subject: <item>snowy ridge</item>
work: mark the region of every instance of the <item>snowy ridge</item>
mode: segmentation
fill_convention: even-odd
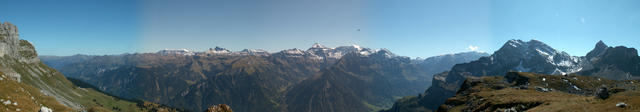
[[[502,53],[506,55],[510,53],[514,54],[518,54],[514,56],[521,56],[520,59],[523,60],[529,60],[527,61],[520,61],[518,65],[512,69],[523,72],[528,72],[531,70],[535,70],[534,68],[539,67],[536,65],[549,65],[555,67],[555,71],[549,71],[548,75],[549,74],[565,74],[574,73],[582,70],[582,66],[579,64],[584,60],[580,57],[571,56],[565,52],[558,51],[543,43],[537,40],[531,40],[527,42],[520,40],[509,40],[501,49],[506,50]]]
[[[244,49],[241,51],[237,52],[233,52],[230,54],[237,55],[261,55],[261,56],[265,55],[269,55],[270,53],[264,50],[260,49]]]
[[[335,48],[326,47],[318,43],[314,43],[309,49],[305,51],[297,48],[284,50],[274,53],[270,53],[267,51],[259,49],[246,49],[239,51],[234,52],[220,47],[210,48],[209,50],[202,52],[195,52],[185,49],[167,49],[158,51],[157,54],[166,55],[188,55],[186,56],[195,55],[209,56],[214,55],[248,55],[267,56],[275,54],[280,54],[286,57],[308,57],[308,58],[321,60],[324,59],[339,59],[343,56],[349,53],[357,53],[363,56],[368,56],[373,54],[384,53],[380,55],[382,55],[389,58],[398,56],[385,49],[375,49],[375,50],[357,45],[343,46],[333,47]]]
[[[207,51],[206,52],[206,53],[215,54],[228,54],[232,52],[228,50],[227,49],[216,46],[215,48],[211,48]]]
[[[382,53],[384,53],[385,57],[395,57],[397,56],[389,51],[390,50],[384,49],[375,49],[375,50],[368,48],[362,47],[358,45],[343,46],[339,46],[334,48],[324,47],[324,46],[317,43],[315,43],[312,47],[307,50],[306,52],[310,53],[310,55],[324,58],[334,59],[338,59],[347,54],[347,53],[351,53],[354,52],[359,54],[363,56],[369,56],[373,54]]]
[[[174,54],[177,55],[195,55],[195,53],[186,49],[163,49],[165,50],[161,50],[157,52],[157,54],[166,55]]]

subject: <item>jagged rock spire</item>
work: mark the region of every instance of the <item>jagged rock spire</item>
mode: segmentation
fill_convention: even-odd
[[[35,62],[39,61],[35,49],[31,43],[25,40],[21,40],[19,37],[18,30],[16,26],[11,23],[7,22],[3,22],[5,23],[0,24],[0,56],[4,56],[7,55],[17,59],[22,62],[29,62],[27,63]]]
[[[587,59],[591,59],[595,57],[596,57],[604,52],[608,47],[601,39],[600,41],[598,41],[594,49],[592,50],[588,53],[587,53],[586,57]]]

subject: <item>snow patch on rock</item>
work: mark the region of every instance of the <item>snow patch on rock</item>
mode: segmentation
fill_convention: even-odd
[[[53,112],[53,110],[47,107],[43,106],[42,106],[39,111],[40,112]]]

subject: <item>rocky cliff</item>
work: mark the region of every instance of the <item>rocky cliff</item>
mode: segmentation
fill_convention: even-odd
[[[37,54],[33,46],[29,41],[23,40],[19,38],[18,30],[16,26],[8,22],[3,22],[5,23],[0,24],[0,56],[4,56],[6,55],[19,60],[17,61],[28,63],[35,63],[39,62],[39,59],[37,58]]]
[[[0,99],[7,101],[12,100],[16,101],[16,98],[26,98],[19,101],[26,101],[16,105],[24,104],[26,105],[31,104],[37,106],[38,109],[40,105],[50,107],[55,111],[67,111],[71,109],[76,110],[88,110],[91,108],[109,110],[108,107],[112,110],[131,111],[139,111],[140,109],[135,105],[136,103],[123,100],[110,96],[89,88],[78,87],[64,77],[60,72],[45,65],[39,60],[34,47],[30,42],[20,39],[17,27],[11,23],[5,22],[0,25],[0,75],[6,80],[0,80],[3,86],[0,86],[0,93],[6,93],[7,91],[9,96],[0,95]],[[48,97],[52,97],[50,101],[55,101],[64,106],[59,106],[53,103],[42,100]],[[11,84],[17,86],[4,86],[4,84]],[[14,94],[23,92],[27,94]],[[13,107],[8,107],[5,109],[13,109]],[[28,111],[33,109],[21,109]],[[38,95],[43,93],[43,97]],[[18,95],[12,97],[13,94]],[[11,91],[15,89],[17,91]]]

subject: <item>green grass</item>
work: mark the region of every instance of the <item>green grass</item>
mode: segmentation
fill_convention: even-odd
[[[363,101],[361,102],[367,107],[371,109],[371,111],[377,111],[385,109],[385,108],[380,107],[367,103],[369,102]]]
[[[448,111],[462,111],[465,109],[480,109],[480,111],[499,111],[500,105],[523,104],[541,104],[532,107],[526,111],[541,112],[553,112],[576,111],[598,112],[609,111],[631,111],[640,109],[640,95],[640,91],[634,90],[628,90],[623,92],[612,94],[610,98],[604,100],[595,98],[592,94],[575,94],[567,93],[569,86],[562,79],[567,79],[574,84],[582,89],[582,91],[594,91],[603,84],[613,88],[636,87],[640,86],[640,84],[631,84],[623,85],[626,81],[620,81],[608,80],[601,78],[582,76],[571,75],[567,76],[537,74],[529,73],[518,73],[518,74],[529,78],[529,85],[527,89],[522,89],[510,88],[503,77],[483,77],[481,82],[470,88],[465,90],[469,94],[459,94],[447,100],[453,107]],[[535,91],[535,86],[551,88],[555,91],[547,92]],[[615,104],[619,102],[625,102],[630,105],[624,108],[616,107]],[[491,86],[504,86],[504,89],[495,89]],[[486,110],[479,106],[487,106]],[[467,103],[478,104],[470,106]],[[540,81],[543,77],[547,81]],[[625,87],[617,87],[621,85]]]
[[[0,98],[4,101],[9,100],[12,102],[17,102],[18,105],[8,105],[0,104],[0,111],[16,111],[16,109],[20,109],[21,111],[28,112],[36,112],[43,106],[53,109],[55,111],[71,111],[72,109],[59,103],[53,98],[49,96],[44,95],[40,93],[39,89],[33,87],[29,85],[24,84],[8,78],[4,73],[0,72],[0,78],[4,79],[0,81]]]

